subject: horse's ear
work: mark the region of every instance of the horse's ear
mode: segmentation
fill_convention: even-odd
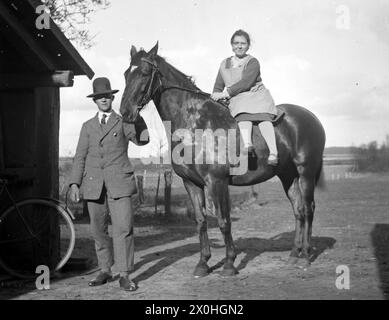
[[[133,44],[131,47],[131,51],[130,52],[132,58],[137,52],[136,48]]]
[[[158,47],[159,45],[158,40],[156,44],[148,53],[150,56],[154,57],[156,56],[158,52]]]

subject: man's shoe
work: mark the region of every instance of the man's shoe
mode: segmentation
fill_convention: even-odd
[[[275,166],[279,165],[278,164],[278,156],[274,154],[270,154],[268,158],[268,165]]]
[[[126,291],[134,291],[138,288],[136,284],[128,278],[126,277],[120,277],[119,282],[121,290],[122,289]]]
[[[93,287],[95,286],[99,286],[107,283],[113,280],[112,274],[111,274],[107,272],[100,272],[96,277],[95,279],[91,280],[88,284],[88,285]]]

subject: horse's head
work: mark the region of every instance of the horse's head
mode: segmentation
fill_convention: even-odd
[[[122,114],[124,121],[135,122],[142,107],[148,103],[153,98],[159,87],[159,83],[157,83],[160,79],[158,74],[159,72],[155,58],[156,58],[158,50],[158,42],[149,52],[145,52],[142,48],[139,52],[133,45],[131,51],[131,61],[130,66],[124,73],[126,85],[122,98],[120,108],[120,113]]]

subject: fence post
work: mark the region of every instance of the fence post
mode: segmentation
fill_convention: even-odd
[[[144,180],[142,175],[136,175],[136,177],[138,192],[139,204],[143,204],[144,202],[144,194],[143,190],[144,190],[143,186]]]
[[[83,200],[82,199],[83,207],[82,218],[85,219],[89,219],[89,213],[87,203],[87,201]]]
[[[156,216],[158,212],[158,196],[159,192],[160,178],[161,173],[159,169],[158,171],[158,175],[157,186],[155,200],[155,212]]]
[[[165,203],[165,215],[170,215],[171,213],[171,194],[172,176],[172,171],[170,170],[164,172],[165,188],[165,193],[164,197]]]
[[[251,188],[251,198],[252,198],[256,201],[260,200],[259,199],[259,184],[255,185],[252,185]]]

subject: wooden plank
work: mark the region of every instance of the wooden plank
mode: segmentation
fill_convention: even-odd
[[[59,135],[60,113],[60,92],[59,88],[50,88],[49,90],[52,92],[53,96],[52,104],[50,110],[50,120],[49,147],[49,155],[50,159],[49,163],[51,184],[50,197],[52,198],[59,199]],[[52,227],[51,241],[53,242],[52,247],[53,249],[51,259],[51,264],[56,266],[60,258],[60,250],[61,246],[60,239],[60,234],[61,232],[59,222],[57,219],[52,219]]]
[[[42,74],[0,74],[0,89],[26,88],[49,87],[72,87],[74,82],[74,75],[73,71],[56,71],[52,73]]]
[[[36,110],[35,121],[36,124],[35,129],[35,155],[37,178],[37,183],[33,186],[35,187],[34,194],[37,196],[50,197],[58,199],[59,187],[59,170],[58,166],[59,158],[59,112],[60,108],[59,95],[59,88],[45,87],[35,89],[35,106]],[[51,228],[50,241],[53,252],[50,263],[54,265],[58,261],[60,244],[59,229],[58,222],[54,217],[50,224]]]
[[[58,198],[59,186],[59,111],[60,107],[59,96],[59,88],[44,87],[35,89],[35,104],[36,108],[35,121],[35,143],[34,147],[35,151],[35,164],[39,181],[36,192],[40,196],[46,196]]]
[[[2,122],[4,162],[5,168],[32,168],[34,165],[33,154],[34,156],[34,135],[33,135],[35,124],[34,93],[32,89],[9,89],[9,90],[0,90],[0,111]]]
[[[171,215],[171,196],[172,176],[172,171],[170,170],[164,172],[165,188],[164,198],[165,204],[165,215],[167,216]]]
[[[158,212],[157,208],[158,204],[158,195],[159,191],[160,179],[161,173],[159,170],[158,175],[157,186],[155,200],[155,214],[159,213]]]
[[[4,150],[4,146],[5,142],[3,137],[4,135],[2,123],[2,117],[0,113],[0,173],[3,173],[5,168]]]
[[[20,52],[24,52],[26,60],[38,70],[41,70],[43,66],[47,69],[51,70],[55,70],[57,69],[54,62],[47,53],[38,44],[36,40],[17,19],[8,8],[1,0],[0,3],[0,16],[4,22],[8,25],[8,28],[3,28],[2,32],[5,37],[12,43],[17,47]]]
[[[35,168],[32,167],[28,168],[22,167],[24,168],[6,168],[6,167],[0,172],[6,176],[13,177],[18,177],[18,182],[22,182],[26,184],[30,184],[35,178],[36,175]]]
[[[145,199],[144,198],[144,177],[141,175],[136,175],[137,186],[138,192],[139,204],[143,204]]]

